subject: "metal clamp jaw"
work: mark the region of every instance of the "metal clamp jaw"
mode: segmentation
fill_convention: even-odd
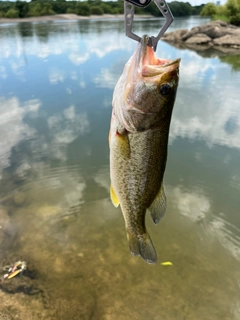
[[[135,6],[141,7],[145,7],[149,5],[151,1],[152,0],[125,0],[124,3],[125,26],[126,37],[127,36],[139,42],[141,41],[141,37],[132,32],[133,19],[134,19]],[[158,42],[167,29],[168,29],[174,18],[165,0],[153,0],[155,4],[158,8],[166,20],[160,31],[156,37],[152,36],[149,37],[149,39],[148,46],[152,47],[155,52],[157,47]]]

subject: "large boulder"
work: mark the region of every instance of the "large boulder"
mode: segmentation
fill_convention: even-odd
[[[233,30],[233,26],[229,25],[225,22],[217,20],[197,27],[192,28],[192,29],[183,35],[182,40],[184,41],[196,34],[201,33],[205,34],[206,35],[211,38],[214,38],[221,37],[227,34]]]
[[[228,26],[228,23],[222,20],[213,20],[215,21],[211,21],[207,24],[215,25],[226,26],[224,27]]]
[[[200,27],[195,27],[193,28],[189,31],[184,34],[183,35],[181,40],[184,41],[193,36],[196,34],[200,33]]]
[[[237,29],[232,29],[230,33],[230,34],[239,38],[240,38],[240,28],[235,28]]]
[[[175,31],[164,34],[161,39],[169,42],[178,42],[182,41],[182,37],[187,33],[188,33],[188,30],[186,29],[182,29]]]
[[[211,42],[211,38],[206,35],[202,33],[197,33],[199,34],[196,34],[189,38],[184,42],[187,44],[198,44],[196,45],[203,44],[207,44]]]
[[[174,45],[178,44],[180,47],[199,46],[205,46],[209,47],[213,46],[229,48],[240,49],[240,28],[219,20],[215,20],[217,21],[212,21],[206,24],[195,27],[190,30],[183,29],[175,31],[170,33],[166,33],[162,38],[162,40],[173,43]]]
[[[231,35],[226,35],[224,36],[213,40],[214,45],[228,47],[233,47],[237,48],[238,46],[240,49],[240,37]]]
[[[203,28],[199,30],[201,30],[201,32],[214,39],[215,38],[221,37],[227,34],[228,33],[228,29],[225,27],[220,26],[216,25],[209,25],[204,27]]]

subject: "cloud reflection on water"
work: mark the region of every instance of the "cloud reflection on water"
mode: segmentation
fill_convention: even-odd
[[[78,32],[77,23],[73,29],[74,21],[70,24],[64,26],[69,32],[59,33],[57,28],[55,33],[49,33],[48,37],[45,42],[40,42],[37,37],[33,35],[32,37],[28,38],[23,42],[19,36],[8,41],[8,35],[0,35],[1,43],[0,56],[0,60],[12,57],[20,57],[25,55],[30,56],[35,56],[41,59],[45,59],[51,56],[56,56],[64,54],[68,55],[70,61],[75,65],[79,65],[84,63],[90,59],[94,54],[97,58],[101,59],[108,54],[120,50],[126,50],[131,52],[135,44],[129,43],[127,39],[118,36],[118,30],[111,30],[110,34],[101,33],[96,35],[97,39],[91,37],[89,38],[82,34],[81,39],[77,39]],[[34,32],[39,24],[34,24]],[[44,28],[48,31],[48,25]],[[17,41],[13,40],[17,39]]]
[[[58,69],[56,68],[51,68],[49,72],[49,80],[51,84],[58,84],[60,82],[64,82],[64,73]]]
[[[4,168],[8,166],[10,162],[11,151],[14,146],[18,144],[22,141],[29,138],[35,136],[36,130],[23,122],[24,116],[29,113],[33,115],[38,113],[41,103],[38,99],[26,101],[25,103],[20,103],[17,97],[6,99],[0,97],[0,134],[1,138],[0,145],[0,172]]]
[[[110,69],[105,68],[101,68],[100,74],[96,75],[93,81],[96,83],[97,87],[101,88],[105,88],[114,89],[115,86],[117,81],[118,81],[118,75],[115,73],[110,71]]]
[[[199,189],[197,190],[192,190],[191,193],[189,189],[184,191],[180,186],[177,186],[172,189],[171,187],[171,194],[175,199],[174,203],[175,202],[178,208],[180,214],[187,217],[194,222],[198,222],[205,219],[210,213],[211,209],[210,201],[206,195]]]
[[[66,145],[70,143],[80,135],[89,132],[90,128],[88,118],[86,113],[76,114],[75,112],[75,108],[73,105],[68,108],[63,110],[63,113],[52,116],[47,119],[49,129],[51,133],[52,139],[52,147],[60,148],[61,144]]]
[[[7,78],[7,74],[6,69],[4,66],[0,66],[0,78],[5,79]]]
[[[186,218],[193,223],[197,223],[199,227],[204,226],[204,237],[211,237],[212,239],[216,238],[227,251],[230,254],[240,262],[240,229],[227,221],[227,213],[219,212],[215,212],[215,204],[210,194],[206,193],[206,190],[203,191],[200,187],[189,190],[180,186],[174,186],[166,185],[166,194],[177,209],[178,213]],[[203,238],[203,233],[199,229],[199,233]]]
[[[193,61],[185,56],[185,59],[182,63],[180,71],[180,83],[172,121],[171,123],[170,142],[179,137],[188,138],[192,140],[199,139],[205,140],[208,146],[219,145],[223,145],[232,148],[240,148],[240,128],[239,103],[238,91],[235,84],[238,78],[240,81],[240,74],[235,74],[236,78],[229,83],[224,80],[232,77],[230,68],[220,64],[214,59],[204,59],[197,56]]]
[[[17,98],[4,99],[0,97],[0,132],[2,139],[0,145],[0,166],[1,176],[5,168],[13,166],[12,179],[18,181],[26,180],[24,190],[31,193],[31,198],[38,202],[44,201],[56,203],[62,208],[63,213],[67,213],[70,208],[75,206],[78,208],[81,203],[83,203],[82,195],[86,184],[79,173],[79,165],[75,166],[66,166],[66,161],[68,157],[67,152],[68,145],[72,143],[76,138],[89,132],[90,130],[90,124],[86,113],[77,113],[73,104],[61,112],[42,120],[42,125],[45,119],[49,128],[43,132],[39,132],[37,128],[26,123],[26,118],[32,119],[34,122],[36,118],[40,119],[38,114],[41,102],[37,100],[31,100],[21,104]],[[20,153],[17,158],[12,159],[12,154],[14,149],[18,149],[20,144],[25,151]],[[5,189],[5,184],[10,184],[4,180],[1,185],[1,192],[11,195],[12,190]],[[53,159],[59,161],[58,168],[52,168],[50,164]],[[39,190],[43,190],[39,199],[35,197],[39,192]],[[34,177],[33,181],[30,177]]]
[[[200,57],[196,53],[186,50],[181,52],[178,50],[178,55],[182,57],[180,73],[180,84],[170,132],[170,142],[179,137],[185,137],[193,140],[197,138],[204,139],[209,146],[216,144],[224,145],[229,147],[240,148],[240,120],[238,110],[238,99],[237,90],[232,85],[225,82],[224,79],[229,77],[229,70],[228,66],[220,65],[216,58],[208,59]],[[136,44],[131,42],[129,46],[126,46],[127,40],[121,37],[117,42],[117,31],[113,31],[108,37],[105,33],[98,34],[98,42],[91,37],[87,39],[85,34],[79,42],[76,41],[77,25],[65,24],[63,34],[57,34],[57,38],[62,41],[56,41],[55,33],[49,33],[46,43],[39,43],[36,37],[30,38],[29,43],[13,42],[3,41],[3,46],[0,52],[0,61],[10,56],[21,58],[19,64],[12,60],[11,65],[11,69],[24,81],[22,67],[24,63],[22,57],[25,53],[28,57],[32,55],[40,58],[66,54],[71,62],[76,66],[83,65],[90,59],[92,59],[94,55],[101,60],[106,54],[110,55],[117,51],[122,50],[131,52]],[[118,69],[112,68],[110,63],[109,67],[102,67],[94,76],[92,80],[98,87],[113,89],[123,69],[123,65],[118,66]],[[65,71],[58,68],[50,68],[49,77],[50,83],[55,84],[63,82],[66,76]],[[164,57],[174,58],[176,54],[176,50],[168,45],[160,42],[158,52],[164,52]],[[83,74],[78,86],[84,89],[87,85]],[[3,64],[1,67],[1,77],[7,78],[6,68]],[[71,78],[76,81],[78,77],[76,71],[71,71]],[[203,99],[196,98],[198,88],[202,94]],[[15,44],[17,50],[12,50]],[[234,119],[234,127],[231,120],[231,119]],[[71,88],[67,90],[72,94]],[[189,100],[189,105],[184,101]],[[221,72],[221,79],[219,76]]]

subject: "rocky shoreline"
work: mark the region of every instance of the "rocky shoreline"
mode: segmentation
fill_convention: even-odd
[[[234,26],[223,21],[216,20],[200,26],[192,28],[191,30],[183,29],[167,33],[161,38],[162,40],[170,43],[179,48],[187,48],[192,49],[197,51],[202,50],[206,50],[210,48],[220,51],[224,53],[240,53],[240,27]]]

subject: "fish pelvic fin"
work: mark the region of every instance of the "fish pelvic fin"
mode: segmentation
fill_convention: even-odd
[[[129,232],[127,232],[127,236],[130,250],[132,254],[136,256],[139,255],[149,264],[153,264],[157,263],[157,255],[155,249],[153,245],[150,237],[148,233],[143,234],[138,236],[133,235]]]
[[[110,186],[110,197],[112,202],[115,208],[116,206],[116,209],[119,205],[119,201],[113,188],[111,184]]]
[[[158,223],[164,215],[166,211],[166,206],[167,206],[166,202],[166,198],[163,185],[161,185],[160,189],[157,195],[151,205],[148,209],[150,212],[152,219],[155,224],[159,224]]]

